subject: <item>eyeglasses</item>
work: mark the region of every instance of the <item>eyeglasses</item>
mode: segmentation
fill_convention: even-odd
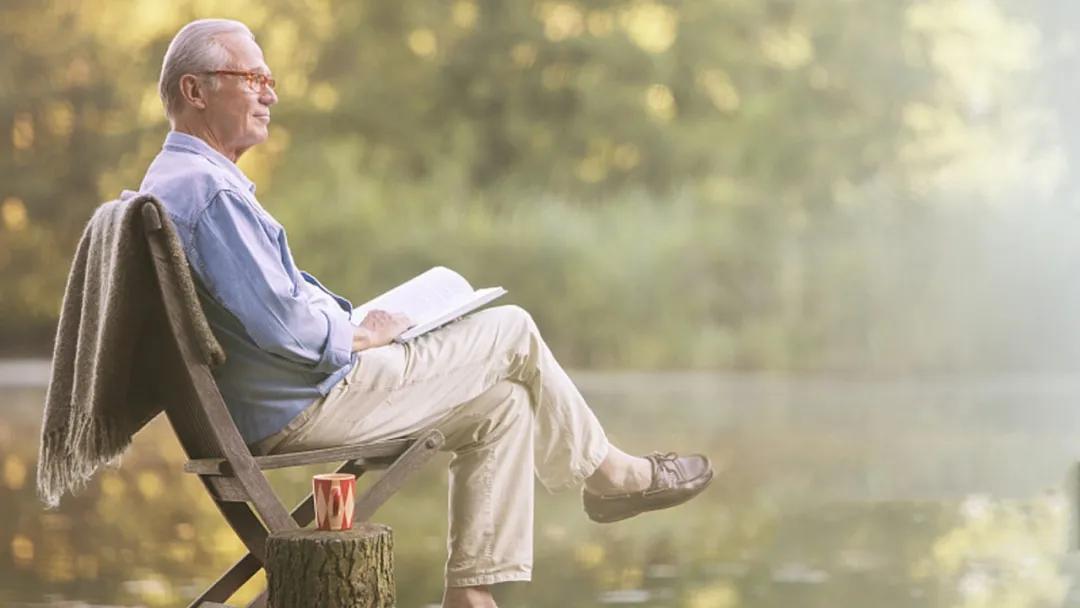
[[[276,86],[276,80],[270,76],[256,71],[221,70],[201,72],[204,74],[211,75],[231,75],[243,77],[246,84],[251,91],[261,91],[265,86],[273,90]]]

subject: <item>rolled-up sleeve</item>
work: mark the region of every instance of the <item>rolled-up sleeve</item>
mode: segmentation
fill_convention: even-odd
[[[285,358],[307,364],[317,371],[332,372],[351,362],[354,329],[349,320],[349,313],[333,300],[312,298],[300,283],[305,281],[292,262],[283,229],[261,219],[258,210],[237,193],[224,190],[218,193],[196,221],[193,232],[191,264],[196,274],[219,304],[235,316],[258,347]]]

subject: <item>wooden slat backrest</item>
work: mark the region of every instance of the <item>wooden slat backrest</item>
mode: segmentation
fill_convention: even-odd
[[[231,417],[198,345],[193,340],[192,322],[185,309],[162,228],[163,220],[153,202],[145,202],[142,209],[144,228],[169,330],[168,334],[176,349],[165,349],[177,355],[166,376],[176,382],[170,389],[177,391],[176,398],[167,400],[166,412],[189,458],[221,457],[228,461],[233,473],[249,496],[256,511],[272,531],[297,527],[287,510],[273,492],[241,437]]]
[[[177,282],[161,229],[161,218],[153,204],[144,202],[143,213],[144,227],[164,312],[164,328],[154,328],[169,345],[163,351],[167,358],[163,363],[169,371],[187,370],[189,373],[172,373],[159,375],[172,383],[167,389],[169,397],[166,402],[166,412],[181,444],[189,458],[225,457],[225,450],[219,438],[220,428],[216,431],[211,413],[216,401],[224,405],[219,392],[214,400],[211,395],[200,395],[191,376],[200,368],[208,368],[201,355],[197,345],[192,343],[192,322],[181,303]],[[216,384],[208,392],[217,393]],[[219,424],[220,416],[213,416]],[[230,418],[229,426],[235,427]]]

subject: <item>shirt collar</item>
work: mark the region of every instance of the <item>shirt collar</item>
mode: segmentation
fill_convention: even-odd
[[[251,193],[255,193],[255,185],[236,164],[214,149],[202,139],[188,134],[170,130],[163,146],[165,150],[186,152],[196,154],[204,157],[214,164],[220,167],[237,180],[239,184],[248,189]]]

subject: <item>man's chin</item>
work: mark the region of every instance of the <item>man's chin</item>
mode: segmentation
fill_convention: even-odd
[[[255,146],[262,143],[268,139],[269,135],[269,125],[266,125],[259,129],[253,129],[250,136],[245,143],[248,148]]]

